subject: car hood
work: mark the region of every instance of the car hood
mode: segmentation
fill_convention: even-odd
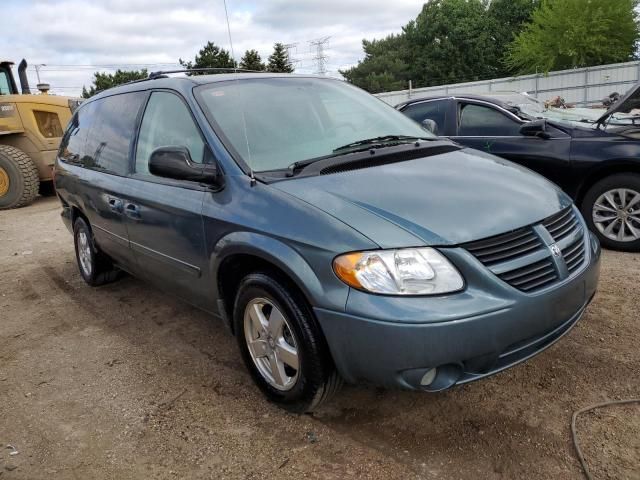
[[[383,248],[393,248],[423,245],[453,245],[488,237],[538,222],[571,204],[571,200],[549,181],[527,169],[502,159],[472,149],[465,149],[448,153],[346,172],[292,179],[273,183],[272,186],[324,211],[355,229]]]
[[[598,119],[598,123],[603,123],[607,118],[615,113],[627,113],[635,109],[640,108],[640,82],[629,89],[625,95],[616,102]]]

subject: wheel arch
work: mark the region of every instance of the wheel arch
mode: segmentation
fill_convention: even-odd
[[[224,237],[219,241],[214,249],[211,262],[211,275],[214,280],[215,296],[218,302],[218,313],[233,331],[231,318],[236,291],[241,280],[249,273],[260,271],[274,274],[284,281],[300,295],[310,308],[317,304],[317,300],[325,295],[325,291],[321,282],[311,267],[298,252],[288,245],[276,239],[261,234],[249,232],[235,232]]]
[[[590,170],[580,185],[576,195],[575,202],[580,208],[587,193],[591,187],[599,181],[614,174],[627,173],[631,173],[640,174],[640,162],[626,159],[608,161]]]

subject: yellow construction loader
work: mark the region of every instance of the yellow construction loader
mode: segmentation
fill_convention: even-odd
[[[13,62],[0,60],[0,209],[16,208],[27,205],[40,193],[45,195],[53,193],[52,181],[54,160],[64,129],[69,121],[74,109],[80,104],[80,99],[47,94],[50,87],[46,84],[38,84],[39,94],[31,94],[26,74],[27,63],[23,59],[18,68],[21,90],[20,94],[11,69]]]

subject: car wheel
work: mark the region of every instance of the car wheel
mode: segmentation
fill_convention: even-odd
[[[342,381],[335,368],[323,336],[310,309],[300,296],[285,287],[287,283],[275,276],[263,273],[255,273],[247,276],[240,282],[234,306],[234,325],[236,335],[243,359],[255,382],[270,401],[290,411],[301,413],[311,411],[327,400],[340,388]]]
[[[611,249],[626,251],[640,251],[640,174],[617,174],[607,177],[593,185],[586,194],[582,204],[582,213],[589,227],[598,237],[602,245]]]
[[[79,217],[74,221],[74,240],[76,257],[79,270],[82,277],[86,283],[92,286],[99,286],[114,281],[118,276],[118,270],[114,267],[109,258],[96,247],[91,230],[87,223],[83,218]]]
[[[38,172],[35,165],[29,156],[17,148],[5,145],[0,145],[0,209],[7,209],[16,208],[28,205],[34,200],[38,193],[39,185],[39,179]]]

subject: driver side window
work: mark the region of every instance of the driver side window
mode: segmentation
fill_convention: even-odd
[[[199,130],[193,119],[187,106],[177,95],[167,92],[153,92],[146,107],[139,134],[135,158],[135,169],[137,173],[149,174],[148,164],[151,153],[159,147],[172,146],[183,146],[188,149],[193,163],[203,163],[205,145]]]
[[[519,136],[520,124],[493,108],[474,104],[462,104],[461,107],[458,134],[460,136]]]

